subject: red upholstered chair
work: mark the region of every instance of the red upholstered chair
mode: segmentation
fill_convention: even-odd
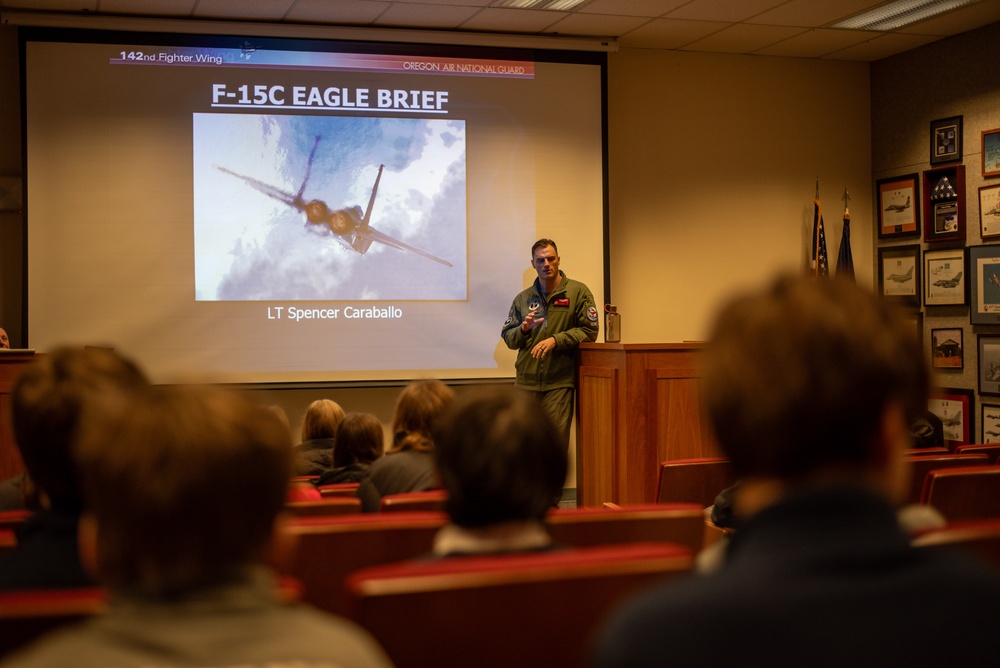
[[[359,514],[361,510],[361,500],[353,497],[322,497],[318,500],[286,502],[285,508],[294,515],[300,517],[326,515],[344,515]]]
[[[652,541],[665,541],[682,545],[697,553],[702,548],[704,541],[705,525],[703,509],[699,504],[676,504],[654,504],[619,507],[615,509],[596,508],[554,509],[549,513],[546,522],[549,533],[557,544],[578,547]]]
[[[1000,570],[1000,519],[984,520],[954,523],[942,528],[932,529],[921,533],[914,537],[913,544],[919,547],[950,546],[964,551],[984,560],[994,568]]]
[[[0,554],[15,547],[17,543],[16,536],[13,530],[11,529],[0,528]]]
[[[1000,519],[1000,465],[984,465],[932,470],[927,474],[921,496],[921,503],[929,505],[941,512],[949,523],[993,518]]]
[[[320,485],[317,488],[321,496],[326,497],[355,497],[360,483],[336,483],[338,484]]]
[[[634,543],[619,545],[554,551],[410,562],[365,569],[351,575],[347,583],[351,616],[375,636],[398,668],[422,667],[515,666],[519,668],[586,665],[594,632],[612,609],[635,592],[689,572],[694,561],[689,549],[664,543]]]
[[[956,454],[986,454],[989,459],[989,463],[1000,464],[1000,443],[995,443],[991,444],[977,444],[961,445],[956,448]]]
[[[657,503],[696,503],[704,507],[712,505],[717,494],[738,481],[730,460],[723,458],[696,458],[690,459],[662,461],[660,465],[657,498]]]
[[[913,448],[906,451],[905,455],[943,455],[952,454],[950,450],[946,447],[929,447],[925,448]]]
[[[315,486],[307,482],[292,482],[288,487],[286,495],[286,502],[318,501],[322,499],[322,496]]]
[[[927,473],[932,470],[989,463],[986,454],[919,455],[909,452],[904,456],[904,460],[911,470],[911,487],[907,499],[907,503],[920,503],[921,493]]]
[[[431,553],[435,534],[447,521],[446,514],[433,512],[414,512],[320,517],[300,517],[293,520],[284,530],[298,542],[290,564],[278,564],[279,570],[302,582],[304,600],[322,609],[338,614],[344,614],[346,607],[344,583],[348,574],[361,568],[413,558]]]
[[[12,529],[18,526],[31,517],[33,511],[23,510],[10,510],[0,512],[0,529]]]
[[[380,500],[380,512],[389,512],[434,511],[439,512],[444,511],[445,502],[447,498],[447,492],[442,489],[386,495]]]
[[[43,635],[60,627],[75,623],[104,611],[106,604],[106,593],[102,588],[91,587],[76,589],[37,590],[0,593],[0,657],[23,647]]]

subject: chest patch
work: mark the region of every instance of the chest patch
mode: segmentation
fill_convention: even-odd
[[[553,307],[569,307],[570,303],[569,298],[558,298],[553,301]]]
[[[537,310],[541,308],[541,300],[537,297],[532,297],[529,302],[528,307],[531,311]]]

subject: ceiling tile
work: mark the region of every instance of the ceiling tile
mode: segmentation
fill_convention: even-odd
[[[144,0],[139,8],[134,0],[100,0],[100,9],[101,13],[125,14],[141,14],[161,16],[191,16],[198,0]]]
[[[826,58],[836,60],[873,61],[888,57],[935,41],[939,38],[929,36],[907,35],[891,33],[877,36],[866,42],[829,54]]]
[[[780,5],[785,4],[788,0],[694,0],[669,13],[668,18],[736,22],[740,22]]]
[[[741,24],[736,24],[714,34],[684,46],[683,50],[729,53],[749,53],[791,37],[802,32],[801,28],[781,26],[760,26]]]
[[[390,2],[379,2],[368,0],[340,0],[333,2],[326,0],[299,0],[287,15],[288,20],[296,21],[319,22],[344,25],[368,25],[375,21],[389,6]]]
[[[460,27],[464,29],[509,32],[535,33],[544,31],[550,26],[565,16],[565,12],[496,8],[485,8]]]
[[[691,0],[629,0],[625,3],[621,0],[594,0],[577,9],[577,13],[591,13],[636,16],[653,18],[662,16]]]
[[[719,22],[695,21],[664,19],[655,19],[621,36],[619,42],[622,46],[644,48],[655,48],[676,49],[725,28],[728,24]]]
[[[193,15],[198,18],[229,18],[235,16],[260,20],[278,21],[284,19],[294,0],[199,0]]]
[[[858,13],[869,8],[884,3],[867,0],[793,0],[747,20],[750,23],[807,27],[820,27]]]
[[[97,11],[98,0],[1,0],[0,7],[4,8],[70,12],[84,11],[93,12]]]
[[[495,0],[430,0],[428,3],[428,0],[395,0],[395,4],[416,4],[432,6],[439,5],[470,7],[477,7],[479,8],[488,6]]]
[[[382,27],[404,27],[446,29],[455,29],[482,9],[475,7],[462,7],[458,6],[406,4],[397,2],[390,7],[375,21],[374,25]]]
[[[977,28],[1000,20],[1000,2],[992,1],[979,2],[945,14],[900,29],[895,32],[928,35],[949,36]]]
[[[859,44],[872,38],[872,33],[863,31],[823,29],[813,29],[798,34],[788,39],[753,52],[758,55],[794,57],[819,58],[840,50]]]
[[[649,18],[574,13],[552,25],[547,31],[553,33],[580,36],[616,36],[637,28],[647,22]]]

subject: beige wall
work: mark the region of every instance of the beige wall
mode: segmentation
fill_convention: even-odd
[[[963,115],[963,159],[966,181],[966,246],[984,244],[980,231],[978,188],[984,185],[998,183],[998,178],[984,179],[981,166],[981,132],[1000,127],[1000,23],[986,27],[877,62],[872,66],[872,108],[873,180],[897,175],[922,172],[930,168],[930,122],[935,119]],[[930,329],[935,328],[960,328],[964,330],[964,370],[936,370],[935,382],[939,387],[978,389],[977,334],[1000,335],[1000,326],[971,326],[967,306],[924,306],[924,348],[930,360]],[[875,245],[884,246],[920,243],[923,251],[954,247],[954,245],[924,244],[920,236]],[[975,428],[972,441],[982,439],[978,402],[973,413]],[[991,404],[1000,404],[1000,397],[985,398]]]
[[[781,270],[804,270],[811,242],[812,202],[819,176],[831,266],[835,264],[841,236],[844,188],[851,192],[852,246],[859,279],[870,286],[872,242],[868,64],[625,49],[610,56],[609,93],[611,294],[623,315],[624,343],[703,340],[712,311],[722,296]]]

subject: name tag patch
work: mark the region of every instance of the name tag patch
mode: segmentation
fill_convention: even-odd
[[[558,298],[553,301],[553,307],[569,307],[570,303],[569,298]]]

